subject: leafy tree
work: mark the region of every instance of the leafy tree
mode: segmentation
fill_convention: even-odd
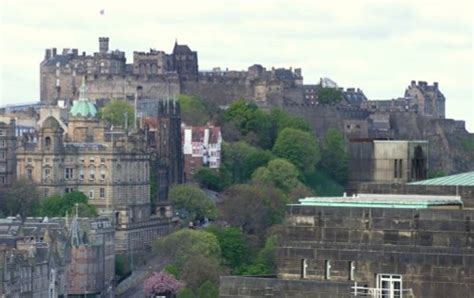
[[[342,91],[336,88],[322,87],[317,90],[318,102],[322,104],[334,104],[340,102],[343,98]]]
[[[428,174],[428,179],[430,179],[442,177],[446,176],[446,173],[445,172],[441,170],[436,170],[438,171],[429,171]]]
[[[179,269],[180,267],[190,259],[194,258],[199,255],[211,258],[220,258],[221,252],[218,240],[214,234],[205,231],[186,229],[182,229],[155,241],[154,246],[155,251],[161,256],[173,261]]]
[[[204,191],[197,187],[192,185],[180,184],[182,185],[173,185],[170,190],[169,195],[169,199],[176,209],[181,210],[185,210],[188,214],[188,218],[192,220],[197,219],[201,219],[206,217],[210,219],[215,219],[217,216],[217,209],[213,202],[210,200]]]
[[[271,148],[271,133],[272,127],[269,115],[260,110],[255,103],[243,100],[239,100],[232,103],[230,107],[226,111],[224,117],[225,121],[234,121],[240,132],[246,137],[248,141],[255,140],[257,144],[264,148]]]
[[[4,189],[0,191],[0,199],[2,212],[6,215],[12,216],[16,216],[18,214],[23,217],[26,217],[35,215],[37,211],[39,203],[39,196],[35,185],[31,182],[25,179],[20,179],[17,181],[13,182],[9,188]]]
[[[297,129],[289,128],[285,128],[280,132],[273,148],[273,152],[276,156],[287,159],[306,175],[307,175],[314,171],[315,165],[320,159],[320,155],[319,148],[314,137],[311,133],[305,132]]]
[[[274,224],[281,223],[283,219],[286,205],[288,201],[286,196],[280,191],[271,186],[260,184],[242,184],[232,186],[224,192],[224,200],[221,204],[221,211],[223,219],[233,226],[240,228],[247,234],[263,234],[267,228]]]
[[[337,130],[333,129],[329,129],[326,133],[323,141],[321,153],[322,157],[320,163],[324,171],[332,177],[339,183],[344,185],[347,181],[348,177],[348,158],[345,147],[345,143],[343,135]]]
[[[297,117],[291,116],[286,112],[279,108],[275,108],[271,110],[270,115],[273,127],[272,136],[272,140],[273,144],[279,132],[286,128],[291,128],[298,129],[304,131],[310,132],[312,131],[311,127],[308,122],[301,117]]]
[[[252,178],[255,181],[259,181],[264,183],[268,183],[273,185],[281,190],[286,193],[290,193],[294,189],[302,184],[298,178],[300,174],[297,168],[291,163],[284,159],[279,158],[270,161],[266,167],[260,167],[253,173]]]
[[[119,276],[124,276],[128,273],[130,272],[129,264],[128,262],[128,258],[124,255],[116,255],[115,258],[115,274]]]
[[[210,121],[210,117],[206,108],[206,106],[203,101],[199,98],[194,96],[183,95],[179,95],[178,98],[180,104],[181,112],[181,116],[184,123],[188,125],[195,126],[205,125],[206,123]]]
[[[187,260],[184,264],[182,268],[181,278],[186,284],[186,286],[194,290],[196,290],[204,284],[204,283],[209,282],[216,285],[219,283],[219,276],[226,271],[221,266],[217,258],[210,257],[199,254]]]
[[[253,263],[247,266],[240,268],[238,274],[251,275],[274,274],[276,271],[276,256],[278,245],[278,240],[277,235],[270,235],[266,240],[263,248],[259,252]]]
[[[175,264],[168,264],[164,267],[164,271],[172,275],[177,278],[179,278],[180,274],[179,269]]]
[[[144,285],[144,292],[148,295],[175,295],[180,289],[184,287],[182,283],[175,279],[174,276],[162,271],[163,272],[154,272],[150,277],[145,280]]]
[[[209,168],[205,167],[201,168],[194,174],[193,179],[198,182],[200,186],[209,189],[216,191],[221,191],[222,189],[222,183],[220,178],[216,173],[216,172]]]
[[[313,173],[307,177],[306,182],[309,187],[319,196],[341,196],[344,191],[344,187],[336,181],[334,180],[327,174],[323,171],[318,170]]]
[[[217,298],[219,295],[218,287],[213,283],[210,281],[206,281],[200,286],[198,290],[198,294],[199,298]]]
[[[292,190],[289,194],[289,199],[290,203],[298,203],[298,200],[302,198],[309,197],[311,197],[315,195],[311,188],[307,187],[309,186],[303,185],[301,184]]]
[[[102,108],[100,112],[101,118],[107,121],[112,125],[125,127],[126,120],[129,128],[133,126],[134,120],[134,108],[127,101],[114,99],[108,103]]]
[[[245,234],[240,229],[232,227],[224,228],[213,225],[206,229],[217,237],[221,249],[221,253],[223,260],[223,264],[233,269],[237,268],[245,264],[249,261],[249,257],[250,253]]]
[[[71,215],[75,213],[76,204],[78,204],[78,215],[81,217],[92,217],[97,216],[97,212],[94,206],[88,204],[88,197],[81,192],[75,191],[76,192],[67,193],[62,196],[55,194],[43,200],[40,205],[39,212],[41,216],[58,217],[65,216],[66,212]]]
[[[176,298],[196,298],[196,297],[193,291],[189,288],[183,288],[177,293]]]
[[[223,175],[227,175],[230,184],[247,182],[250,178],[252,174],[257,168],[265,165],[272,159],[272,155],[270,152],[251,146],[243,141],[235,143],[228,143],[224,142],[222,146],[222,165],[220,170]]]

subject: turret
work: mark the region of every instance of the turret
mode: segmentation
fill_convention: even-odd
[[[99,37],[99,52],[103,54],[107,53],[109,50],[109,38],[107,37]]]

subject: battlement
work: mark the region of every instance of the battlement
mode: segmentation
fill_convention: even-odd
[[[426,81],[418,81],[418,83],[414,80],[412,80],[410,86],[412,88],[418,87],[419,88],[423,90],[433,89],[434,90],[438,90],[439,86],[438,82],[433,82],[433,85],[429,85]]]

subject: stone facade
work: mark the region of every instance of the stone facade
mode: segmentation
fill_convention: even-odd
[[[5,187],[9,185],[13,182],[16,177],[15,173],[16,171],[16,156],[15,151],[16,149],[15,120],[11,119],[9,123],[0,122],[0,188]]]
[[[317,297],[319,290],[323,293],[322,297],[351,297],[356,285],[359,296],[369,292],[381,294],[380,288],[391,289],[397,294],[397,289],[403,290],[403,297],[469,297],[474,291],[474,254],[472,238],[474,209],[406,209],[367,207],[339,207],[290,205],[287,211],[287,219],[283,229],[277,255],[277,278],[270,279],[247,277],[226,277],[221,279],[220,297],[261,297],[268,293],[278,297]]]
[[[405,95],[414,99],[418,106],[418,110],[421,114],[429,116],[433,116],[437,118],[445,118],[445,97],[440,91],[438,87],[438,82],[434,82],[433,85],[429,85],[424,81],[420,81],[417,83],[412,80],[410,86],[406,90]]]

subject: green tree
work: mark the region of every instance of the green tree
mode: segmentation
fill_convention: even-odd
[[[196,296],[193,291],[189,288],[183,288],[177,293],[176,298],[196,298]]]
[[[239,100],[232,103],[225,113],[224,120],[228,122],[234,122],[240,131],[250,143],[257,144],[263,148],[271,149],[271,136],[272,124],[269,115],[260,110],[255,103],[243,100]]]
[[[336,88],[322,87],[317,90],[318,102],[322,104],[334,104],[340,102],[343,98],[343,96],[342,91]]]
[[[62,196],[55,194],[47,198],[42,201],[39,209],[39,213],[41,216],[58,217],[65,216],[66,212],[70,215],[75,214],[76,203],[78,206],[78,215],[81,217],[93,217],[97,216],[97,212],[94,206],[88,204],[88,197],[81,192],[75,191],[76,192],[67,193]]]
[[[23,217],[34,216],[37,212],[39,204],[39,196],[36,187],[33,183],[28,180],[24,179],[20,179],[17,181],[13,182],[11,186],[5,189],[1,189],[0,194],[0,198],[1,208],[3,213],[8,216],[14,216],[19,215]]]
[[[297,168],[291,163],[284,159],[278,158],[270,161],[266,167],[260,167],[254,172],[252,176],[252,180],[271,184],[288,194],[294,189],[302,185],[299,179],[300,174]]]
[[[264,247],[262,247],[257,256],[252,263],[244,267],[240,268],[238,274],[245,275],[251,275],[274,274],[276,271],[276,256],[278,245],[278,235],[271,235],[266,239]]]
[[[206,281],[200,286],[198,290],[198,294],[199,298],[217,298],[219,294],[218,288],[216,284],[211,282],[212,281]]]
[[[320,155],[319,148],[314,137],[311,133],[291,128],[285,128],[280,132],[273,148],[273,152],[276,156],[287,159],[306,175],[307,175],[313,172],[316,164],[320,159]]]
[[[159,239],[154,242],[154,250],[162,257],[172,261],[180,268],[190,259],[194,258],[199,255],[211,258],[215,258],[219,259],[221,255],[221,251],[218,240],[214,234],[205,231],[186,229],[182,229],[178,231]],[[182,270],[180,276],[182,279]]]
[[[266,165],[273,157],[269,151],[263,150],[252,146],[242,141],[241,142],[229,143],[224,142],[222,145],[222,165],[220,170],[223,175],[228,175],[228,184],[248,182],[253,172],[259,167]]]
[[[276,137],[277,137],[279,132],[286,128],[291,128],[298,129],[304,131],[310,132],[312,131],[311,127],[308,122],[301,117],[297,117],[291,116],[286,112],[279,108],[275,108],[270,111],[270,116],[273,127],[272,136],[272,146],[275,141]]]
[[[114,99],[108,103],[102,108],[100,112],[101,118],[107,121],[112,125],[125,127],[126,121],[129,128],[133,127],[134,117],[134,110],[133,106],[128,103],[129,102],[122,100]]]
[[[221,179],[216,173],[216,172],[209,168],[205,167],[202,167],[204,168],[200,168],[193,176],[193,179],[197,182],[198,182],[201,187],[209,189],[216,191],[221,191],[223,186],[222,185]]]
[[[187,260],[183,265],[181,273],[181,279],[185,282],[186,286],[194,290],[198,290],[205,282],[210,282],[216,286],[219,282],[219,276],[225,272],[224,268],[220,266],[219,260],[215,258],[198,254]]]
[[[210,121],[210,117],[208,113],[208,109],[204,103],[200,98],[193,96],[183,95],[179,95],[178,98],[180,104],[181,112],[181,117],[184,123],[188,125],[195,126],[200,126],[205,124]]]
[[[185,210],[188,215],[188,219],[192,220],[197,219],[202,219],[206,217],[210,219],[214,219],[217,218],[217,209],[215,205],[209,198],[204,191],[197,187],[192,185],[180,184],[182,185],[173,185],[169,192],[169,200],[177,210]]]
[[[323,141],[321,153],[322,157],[320,163],[322,169],[332,177],[339,183],[344,185],[347,181],[348,177],[348,157],[346,151],[345,143],[343,135],[338,130],[334,129],[329,129],[326,133]]]
[[[250,253],[245,234],[240,229],[232,227],[225,228],[213,225],[205,229],[216,236],[218,240],[224,265],[228,266],[233,270],[244,265],[249,261],[249,257]]]
[[[282,223],[286,206],[288,199],[281,191],[272,186],[261,184],[242,184],[240,185],[235,185],[227,189],[224,193],[224,199],[220,206],[222,218],[231,225],[242,229],[247,234],[256,234],[260,235],[264,233],[267,228],[274,224]]]

